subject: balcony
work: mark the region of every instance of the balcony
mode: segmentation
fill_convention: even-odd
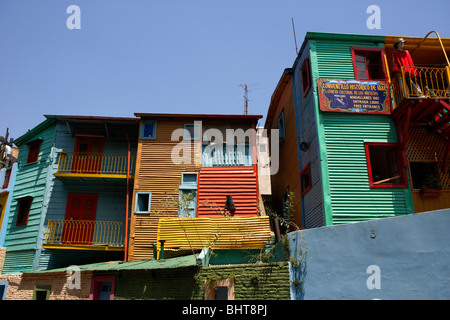
[[[449,86],[450,82],[450,74],[449,67],[402,67],[400,71],[396,74],[392,80],[392,87],[395,104],[395,108],[397,108],[407,99],[425,99],[430,98],[434,99],[445,98],[450,98],[450,90]],[[417,74],[414,76],[410,76],[408,72],[409,71],[413,74]]]
[[[43,247],[49,249],[71,249],[94,250],[124,251],[125,226],[123,222],[105,221],[77,220],[49,220],[47,226]]]
[[[205,167],[235,166],[253,166],[253,152],[248,145],[236,145],[232,147],[222,146],[218,146],[209,145],[203,146],[202,153],[202,166]]]
[[[128,155],[125,153],[121,154],[117,153],[92,153],[70,152],[60,152],[58,158],[58,166],[55,176],[64,178],[65,177],[81,177],[104,178],[120,178],[125,179],[127,176],[127,167]],[[133,178],[135,163],[135,156],[130,156],[130,178]]]

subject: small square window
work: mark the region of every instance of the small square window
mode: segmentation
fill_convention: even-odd
[[[184,127],[184,140],[193,140],[197,141],[200,140],[200,126],[197,124],[185,124]]]
[[[400,156],[399,145],[396,143],[365,143],[366,157],[367,162],[370,187],[375,188],[407,188],[406,176],[406,172],[402,166],[400,160]]]
[[[40,147],[42,142],[42,140],[37,140],[33,142],[32,141],[29,145],[29,148],[27,160],[26,164],[30,163],[37,162],[39,158]]]
[[[301,172],[300,174],[301,184],[301,195],[303,196],[310,190],[311,186],[311,175],[310,164],[308,163]]]
[[[152,140],[156,139],[156,128],[157,122],[153,120],[143,120],[141,124],[141,128],[140,137],[142,139],[147,139]]]
[[[150,213],[151,203],[151,192],[136,192],[135,205],[134,213]]]
[[[307,94],[311,86],[310,78],[309,59],[306,59],[303,64],[301,71],[302,82],[303,96],[304,98]]]
[[[40,286],[35,286],[34,288],[32,300],[49,300],[51,290],[51,286],[43,285],[38,285]]]
[[[356,80],[387,80],[387,76],[385,62],[385,54],[382,48],[368,48],[352,47],[351,49],[352,53],[353,65],[355,77]]]
[[[190,185],[197,186],[197,173],[182,173],[182,179],[181,184],[184,185]]]
[[[21,225],[25,225],[27,224],[30,210],[33,197],[25,197],[18,200],[18,214],[17,218],[16,223],[17,226]]]

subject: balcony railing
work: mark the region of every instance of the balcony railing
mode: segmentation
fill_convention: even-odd
[[[57,174],[84,174],[107,175],[127,175],[127,168],[128,154],[123,154],[98,153],[66,152],[59,153]],[[135,156],[130,156],[130,175],[134,175]]]
[[[396,74],[392,80],[392,86],[395,104],[397,108],[405,98],[418,98],[422,97],[433,98],[446,98],[450,97],[450,74],[449,67],[402,67],[400,71]]]
[[[44,246],[56,246],[60,245],[69,246],[99,246],[118,247],[123,250],[124,243],[125,231],[124,223],[120,222],[108,221],[73,220],[49,220],[47,226],[44,244]]]
[[[227,146],[215,147],[210,145],[206,146],[203,146],[202,153],[202,166],[206,167],[227,166],[253,166],[253,158],[252,149],[247,145],[236,145],[232,147],[227,148]]]

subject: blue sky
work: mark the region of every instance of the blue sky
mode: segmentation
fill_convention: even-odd
[[[450,38],[448,15],[450,4],[448,0],[411,1],[381,0],[341,1],[247,0],[208,1],[182,0],[107,0],[0,0],[0,135],[4,135],[9,126],[10,137],[17,138],[44,120],[43,114],[83,115],[134,117],[134,112],[244,114],[244,91],[240,84],[248,84],[249,114],[266,114],[273,91],[284,69],[292,66],[296,55],[291,19],[294,19],[298,48],[302,43],[307,31],[406,36],[423,36],[434,29],[443,37]],[[370,15],[365,12],[369,5],[379,5],[381,12],[381,29],[367,29],[366,22]],[[66,22],[71,14],[65,12],[70,5],[78,5],[81,11],[81,29],[68,30]]]

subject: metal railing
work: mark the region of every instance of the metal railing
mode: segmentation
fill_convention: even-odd
[[[95,174],[123,175],[127,175],[127,167],[128,155],[125,153],[121,154],[117,153],[113,154],[107,153],[93,153],[71,152],[59,152],[57,173]],[[134,174],[134,170],[135,156],[130,156],[130,175]]]
[[[48,221],[44,244],[45,245],[87,245],[123,247],[124,243],[125,231],[123,222],[107,221],[75,220],[61,220],[53,219]]]
[[[232,147],[227,148],[226,145],[222,147],[207,146],[203,146],[202,153],[202,166],[206,167],[227,166],[253,166],[253,158],[252,149],[247,145],[236,145]]]
[[[430,98],[446,98],[450,97],[450,73],[448,65],[447,67],[402,67],[400,71],[396,74],[392,80],[392,87],[395,104],[395,107],[399,106],[404,99],[409,98],[425,97]]]

